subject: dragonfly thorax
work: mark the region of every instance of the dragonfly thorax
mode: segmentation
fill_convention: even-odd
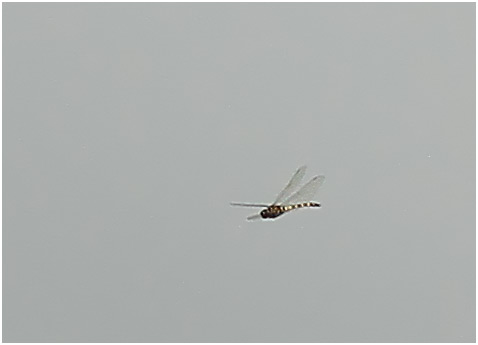
[[[265,209],[260,212],[262,218],[275,218],[279,216],[285,212],[281,206],[272,205]]]

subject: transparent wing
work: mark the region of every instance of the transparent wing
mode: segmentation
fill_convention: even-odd
[[[325,176],[321,175],[314,177],[299,190],[284,201],[282,204],[287,205],[297,204],[298,203],[311,201],[314,196],[319,188],[324,182]]]
[[[257,214],[247,217],[247,220],[252,221],[262,219],[261,215],[260,214]]]
[[[305,174],[306,166],[303,166],[298,169],[284,189],[281,191],[274,202],[274,204],[279,204],[283,203],[298,186],[302,180]]]
[[[267,207],[270,205],[264,204],[259,204],[243,203],[239,203],[231,202],[230,205],[233,206],[250,207]]]

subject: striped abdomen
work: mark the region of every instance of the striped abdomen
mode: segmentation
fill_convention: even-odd
[[[312,202],[307,202],[303,203],[283,206],[275,205],[269,206],[268,208],[263,210],[260,214],[261,214],[262,218],[275,218],[283,214],[284,213],[295,209],[307,207],[318,207],[322,206],[318,203]]]
[[[307,202],[299,204],[285,206],[281,206],[283,212],[286,212],[294,209],[306,207],[320,207],[320,204],[318,203],[310,202]]]

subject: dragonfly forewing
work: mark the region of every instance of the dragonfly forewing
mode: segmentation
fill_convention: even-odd
[[[305,164],[299,168],[286,186],[278,195],[275,201],[274,200],[274,204],[280,204],[284,202],[298,186],[302,180],[305,174],[306,168]]]
[[[281,203],[283,205],[291,205],[299,203],[311,201],[317,192],[319,188],[323,183],[326,176],[320,175],[313,178],[300,189],[295,193]]]
[[[241,203],[231,202],[230,205],[233,206],[251,207],[267,207],[270,205],[266,204],[261,204],[245,203]]]
[[[247,216],[247,220],[251,221],[263,219],[262,218],[260,214],[255,214],[253,215],[252,215],[248,217]]]

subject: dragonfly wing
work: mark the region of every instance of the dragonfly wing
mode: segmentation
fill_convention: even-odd
[[[321,175],[314,177],[299,190],[284,201],[283,204],[288,205],[296,204],[298,203],[311,201],[314,196],[319,188],[324,182],[325,176]]]
[[[247,217],[247,220],[251,221],[258,220],[262,218],[260,214],[257,214]]]
[[[298,169],[284,189],[281,191],[274,202],[274,204],[279,204],[283,203],[298,186],[302,180],[305,174],[306,166],[303,166]]]
[[[270,205],[264,204],[258,204],[242,203],[237,203],[231,202],[230,205],[233,206],[250,207],[267,207]]]

